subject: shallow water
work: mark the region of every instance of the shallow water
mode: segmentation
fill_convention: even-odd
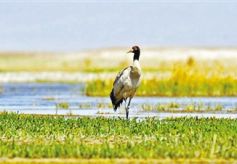
[[[2,84],[3,90],[0,96],[0,111],[6,111],[29,114],[54,114],[87,116],[124,117],[124,104],[116,113],[112,110],[109,97],[88,97],[84,95],[84,85],[80,84],[74,85],[76,84],[48,83],[6,83]],[[130,117],[138,117],[142,118],[147,117],[156,117],[160,118],[189,116],[204,117],[212,117],[237,118],[237,114],[228,112],[226,111],[232,111],[237,109],[237,97],[204,97],[192,98],[184,97],[180,98],[156,97],[135,97],[132,101],[130,112]],[[182,112],[182,107],[190,104],[202,104],[203,107],[214,107],[218,105],[222,107],[221,111],[213,112],[192,113]],[[179,110],[174,113],[169,112],[147,111],[142,107],[144,104],[152,106],[159,104],[167,104],[172,102],[180,105]],[[70,105],[67,110],[57,105],[61,103]]]

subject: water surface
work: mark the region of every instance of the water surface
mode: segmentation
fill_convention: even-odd
[[[84,95],[84,84],[73,84],[51,83],[6,83],[2,85],[2,92],[0,95],[0,111],[5,111],[29,114],[54,114],[88,116],[123,117],[125,116],[124,111],[124,104],[118,111],[114,112],[111,106],[109,97],[89,97]],[[156,117],[160,118],[189,116],[206,117],[214,117],[237,118],[237,114],[234,112],[237,108],[237,97],[198,97],[194,98],[184,97],[177,97],[173,98],[165,97],[135,97],[132,101],[130,112],[130,117]],[[152,106],[166,104],[170,103],[176,103],[180,105],[180,112],[162,112],[154,110],[148,111],[144,109],[144,105]],[[182,112],[182,108],[190,104],[195,105],[201,104],[203,108],[210,107],[214,108],[218,105],[223,108],[219,111],[215,112],[205,111],[201,113],[189,112]],[[58,104],[68,104],[68,108],[62,107]]]

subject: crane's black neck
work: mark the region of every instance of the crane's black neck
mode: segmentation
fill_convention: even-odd
[[[133,62],[135,60],[139,60],[140,54],[140,52],[135,52],[133,58]]]

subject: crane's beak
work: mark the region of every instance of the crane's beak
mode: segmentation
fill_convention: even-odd
[[[133,53],[133,49],[132,49],[127,52],[128,53]]]

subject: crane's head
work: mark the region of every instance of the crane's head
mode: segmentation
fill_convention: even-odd
[[[127,52],[128,53],[133,53],[134,55],[133,60],[139,60],[140,54],[140,48],[137,46],[133,46],[132,49]]]
[[[137,46],[133,46],[132,49],[127,52],[128,53],[140,54],[140,48]]]

